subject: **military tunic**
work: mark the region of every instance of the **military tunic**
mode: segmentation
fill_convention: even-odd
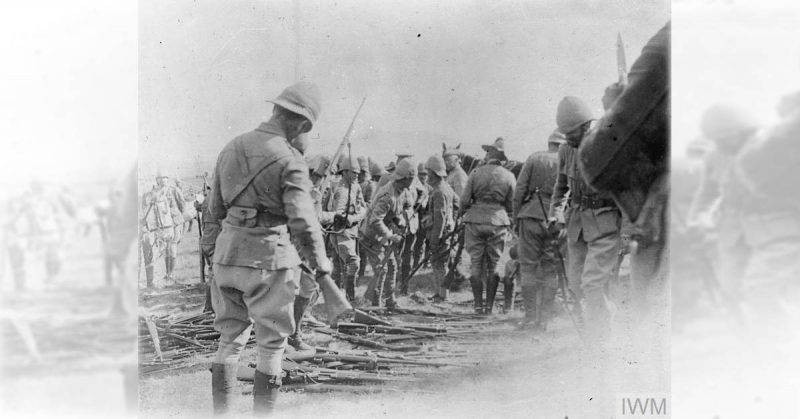
[[[379,189],[368,209],[364,219],[359,228],[359,237],[370,263],[375,271],[372,279],[369,283],[364,298],[377,306],[381,299],[386,301],[387,307],[396,305],[394,292],[396,283],[396,245],[385,247],[381,243],[395,234],[402,234],[407,228],[409,214],[413,209],[412,195],[408,189],[399,189],[393,181]],[[385,265],[380,264],[385,258]]]
[[[446,297],[448,289],[442,285],[446,274],[446,267],[449,256],[448,244],[442,241],[455,228],[455,217],[454,213],[459,207],[460,199],[445,181],[439,180],[432,183],[428,205],[428,212],[430,223],[425,229],[429,246],[429,250],[432,254],[431,259],[431,264],[433,271],[433,287],[439,297]]]
[[[609,193],[595,191],[586,184],[578,168],[577,149],[567,144],[561,144],[558,154],[558,174],[551,201],[550,218],[555,216],[557,203],[566,201],[566,192],[570,192],[565,215],[567,236],[568,258],[567,276],[573,291],[577,296],[587,298],[587,318],[591,318],[594,323],[593,330],[599,334],[605,334],[610,326],[610,314],[605,302],[604,288],[613,276],[617,267],[620,247],[620,235],[621,215]]]
[[[347,214],[347,225],[341,232],[333,233],[330,237],[336,256],[341,264],[336,264],[335,267],[342,267],[344,271],[340,273],[340,269],[334,269],[333,277],[340,283],[340,277],[344,275],[343,285],[347,296],[351,301],[355,298],[354,287],[360,260],[357,250],[358,225],[366,214],[367,208],[359,184],[354,181],[350,186],[341,181],[335,189],[331,199],[328,204],[328,212],[341,215]]]
[[[252,320],[255,325],[259,358],[257,369],[267,375],[280,375],[282,357],[287,337],[294,332],[293,304],[298,285],[300,258],[290,238],[289,232],[311,268],[330,272],[330,263],[325,253],[321,229],[310,193],[311,183],[308,177],[308,169],[300,154],[287,140],[279,124],[273,119],[251,132],[241,135],[228,143],[218,156],[209,205],[211,216],[222,220],[222,229],[217,239],[214,257],[215,278],[212,290],[213,306],[216,314],[215,328],[221,335],[215,363],[236,362],[248,339]]]
[[[516,181],[512,173],[498,164],[489,163],[474,170],[470,175],[460,200],[462,205],[463,221],[465,225],[465,246],[471,258],[471,274],[473,278],[486,282],[486,276],[495,275],[498,261],[504,249],[504,245],[508,229],[511,223],[510,215],[512,211],[513,192]]]

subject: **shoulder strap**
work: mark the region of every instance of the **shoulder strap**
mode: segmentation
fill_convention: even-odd
[[[240,184],[231,191],[229,199],[225,202],[225,207],[230,207],[231,205],[244,191],[253,181],[256,176],[262,172],[268,167],[280,159],[289,156],[291,153],[280,153],[278,154],[274,154],[267,157],[258,164],[247,176],[244,182]],[[237,153],[242,153],[240,144],[237,144]]]

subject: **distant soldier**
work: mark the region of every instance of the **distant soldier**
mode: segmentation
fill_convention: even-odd
[[[154,259],[153,248],[158,244],[163,248],[166,271],[164,281],[172,281],[177,254],[177,244],[182,234],[184,201],[182,196],[177,188],[168,184],[168,177],[160,171],[156,175],[157,186],[143,196],[141,211],[144,215],[140,221],[142,230],[141,238],[147,285],[148,288],[153,286],[153,267]]]
[[[22,291],[26,286],[26,256],[39,251],[44,252],[45,275],[46,283],[51,283],[60,272],[63,261],[62,248],[64,243],[66,227],[66,221],[75,215],[74,203],[61,191],[49,190],[37,179],[31,182],[30,190],[21,197],[9,203],[9,214],[5,227],[9,261],[15,280],[15,288]]]
[[[367,211],[366,216],[359,229],[359,237],[364,246],[365,252],[374,270],[374,275],[368,285],[364,298],[373,305],[378,305],[383,299],[387,308],[396,308],[395,291],[397,262],[396,257],[399,253],[397,247],[403,240],[403,235],[407,232],[410,216],[414,202],[409,188],[416,178],[416,164],[409,159],[402,159],[397,164],[396,170],[390,182],[378,191]]]
[[[461,157],[460,144],[454,148],[447,148],[445,144],[443,144],[443,159],[444,159],[448,174],[446,180],[456,194],[460,197],[462,194],[467,182],[468,175],[461,166]]]
[[[372,199],[377,191],[379,182],[382,177],[389,174],[384,169],[370,158],[368,158],[368,162],[370,173],[370,180],[365,182],[362,186],[362,193],[364,194],[364,198],[367,205],[371,204]],[[368,263],[368,258],[364,256],[363,246],[359,241],[359,256],[361,254],[358,275],[359,278],[363,278],[365,274],[365,270]]]
[[[400,262],[399,281],[399,293],[405,296],[408,292],[408,286],[411,279],[407,277],[411,270],[413,251],[416,241],[419,225],[420,216],[419,211],[428,200],[428,189],[418,178],[418,172],[414,171],[417,173],[407,191],[411,196],[411,209],[409,213],[409,221],[406,235],[403,241],[403,246],[399,253]],[[413,154],[406,151],[396,152],[397,159],[395,164],[399,164],[400,161],[413,158]],[[379,189],[390,182],[394,176],[383,176],[379,185]]]
[[[440,156],[436,155],[429,158],[426,165],[427,173],[427,183],[431,188],[429,197],[425,227],[421,230],[426,236],[431,256],[431,263],[433,270],[433,287],[435,291],[433,298],[435,302],[446,301],[448,289],[443,284],[446,273],[446,265],[450,254],[449,244],[444,241],[445,237],[452,232],[455,227],[455,214],[459,207],[459,198],[445,180],[447,175],[444,160]]]
[[[549,216],[551,223],[557,223],[556,208],[570,196],[565,213],[566,226],[561,235],[566,234],[568,250],[568,278],[575,294],[585,300],[587,336],[595,343],[601,343],[609,336],[611,320],[605,290],[617,270],[620,246],[621,214],[610,194],[606,192],[598,192],[588,186],[579,172],[577,150],[585,136],[589,133],[593,118],[590,108],[577,97],[567,96],[558,104],[556,119],[559,131],[565,135],[566,143],[560,146],[558,152],[558,174],[553,191]]]
[[[511,222],[513,192],[516,181],[512,173],[501,166],[507,159],[504,150],[504,139],[498,138],[494,144],[482,146],[486,153],[486,164],[476,169],[470,174],[461,199],[461,211],[465,225],[465,246],[471,258],[471,282],[474,299],[475,312],[481,314],[491,314],[497,289],[500,279],[497,269],[497,264],[504,250],[505,242]],[[486,298],[484,303],[484,288],[486,292]]]
[[[430,200],[430,192],[432,191],[432,187],[428,184],[429,174],[427,170],[426,162],[421,162],[418,166],[418,179],[425,189],[426,191],[425,196],[428,198],[420,204],[418,211],[418,215],[420,222],[421,228],[418,229],[417,234],[414,240],[414,244],[412,254],[412,266],[416,266],[424,257],[424,252],[427,252],[431,249],[427,239],[427,232],[425,231],[424,220],[429,217],[429,211],[428,204]]]
[[[304,315],[315,303],[319,295],[319,287],[314,277],[309,272],[301,271],[300,275],[298,292],[294,302],[293,311],[293,316],[295,323],[295,328],[292,334],[288,337],[287,344],[299,352],[313,350],[313,347],[303,341],[301,333],[301,325]],[[323,228],[330,227],[333,222],[334,214],[328,211],[323,211],[322,202],[323,194],[320,190],[322,179],[330,166],[330,159],[322,154],[307,160],[312,187],[310,193],[313,203],[314,210]],[[293,239],[296,248],[300,250],[301,260],[304,256],[297,240]],[[291,144],[296,147],[296,142],[292,140]]]
[[[301,82],[286,88],[275,101],[271,119],[257,128],[230,141],[218,156],[209,203],[210,215],[222,221],[222,229],[216,241],[212,295],[216,316],[214,321],[215,329],[221,334],[215,360],[212,364],[212,393],[215,413],[226,413],[229,403],[229,390],[235,386],[238,361],[255,324],[258,356],[253,389],[254,409],[257,416],[272,412],[281,384],[281,363],[287,338],[295,329],[293,306],[298,285],[300,259],[290,239],[290,231],[310,268],[320,275],[329,275],[332,266],[325,253],[321,230],[310,195],[311,183],[308,177],[308,169],[299,152],[288,142],[301,133],[308,132],[316,121],[320,110],[319,89],[311,83]]]
[[[329,237],[334,247],[335,255],[339,260],[341,268],[344,272],[334,270],[333,276],[337,283],[342,285],[349,301],[353,301],[355,297],[355,283],[360,262],[357,250],[358,224],[366,214],[367,208],[357,179],[359,167],[358,162],[355,158],[351,159],[343,156],[338,166],[341,181],[335,188],[327,209],[334,214],[334,218],[332,227],[334,231]]]
[[[554,303],[557,286],[558,260],[552,248],[552,240],[558,235],[548,229],[548,210],[558,171],[558,149],[565,141],[562,133],[555,131],[548,137],[547,150],[534,152],[526,161],[517,180],[514,195],[513,213],[519,239],[518,248],[520,275],[525,316],[521,326],[543,330],[554,313]],[[565,245],[565,240],[561,239],[558,246]]]
[[[370,170],[369,162],[367,157],[363,156],[359,156],[357,159],[359,167],[358,179],[358,183],[360,186],[362,191],[362,195],[364,195],[365,202],[370,203],[365,194],[365,189],[367,189],[371,183],[372,180]],[[371,199],[371,194],[369,198]]]

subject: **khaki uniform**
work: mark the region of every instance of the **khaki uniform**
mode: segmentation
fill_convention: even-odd
[[[407,224],[413,209],[413,198],[409,190],[399,190],[392,181],[379,190],[368,208],[364,219],[359,228],[359,237],[370,263],[375,271],[363,297],[374,305],[378,305],[381,299],[385,301],[388,308],[396,305],[395,296],[396,274],[397,262],[396,258],[398,251],[394,246],[384,246],[380,243],[394,234],[402,234],[407,228]],[[385,264],[380,264],[385,260]]]
[[[328,211],[335,214],[347,214],[347,226],[342,232],[329,235],[336,256],[340,263],[334,266],[340,269],[334,269],[333,277],[337,283],[342,283],[346,293],[347,298],[351,301],[355,299],[354,288],[360,260],[357,248],[358,225],[366,214],[367,208],[359,184],[354,181],[351,187],[342,182],[335,188],[332,198],[328,204]],[[339,282],[342,275],[344,275],[343,281]]]
[[[599,338],[606,336],[610,329],[610,313],[606,304],[605,287],[613,277],[617,268],[620,248],[620,237],[621,215],[610,195],[593,191],[585,182],[578,170],[577,149],[563,143],[558,150],[558,174],[551,201],[550,216],[555,216],[557,204],[565,200],[569,191],[569,202],[565,211],[568,255],[567,275],[573,292],[580,298],[585,298],[587,327],[591,333]]]
[[[558,284],[557,277],[559,261],[549,242],[553,236],[546,230],[547,215],[544,211],[548,210],[558,171],[558,152],[540,151],[532,154],[525,162],[517,180],[514,196],[513,212],[518,225],[519,241],[518,259],[520,266],[520,279],[527,318],[541,322],[545,321],[539,314],[548,317],[553,314],[553,303]],[[560,243],[566,251],[566,240]],[[537,298],[537,292],[542,295]]]
[[[413,210],[414,207],[420,207],[427,202],[428,196],[428,188],[420,182],[416,176],[406,192],[404,192],[410,201],[412,210],[408,211],[409,216],[409,220],[407,232],[402,243],[402,248],[397,250],[398,256],[400,260],[400,294],[407,294],[409,281],[408,274],[410,273],[413,255],[413,251],[416,242],[420,219],[418,212]],[[394,174],[382,177],[379,185],[379,191],[394,179]]]
[[[258,358],[257,371],[272,376],[280,376],[282,357],[287,337],[294,332],[293,301],[298,286],[300,258],[291,241],[289,232],[312,269],[329,270],[330,263],[325,254],[321,229],[310,193],[311,186],[307,168],[298,151],[291,146],[277,122],[273,120],[260,125],[256,130],[237,137],[224,147],[218,158],[209,204],[210,215],[222,221],[222,229],[217,239],[214,255],[215,277],[212,290],[213,307],[216,314],[214,326],[221,333],[215,364],[236,363],[248,339],[252,317],[257,337]]]
[[[482,309],[483,289],[487,288],[488,303],[493,302],[492,290],[496,290],[499,275],[497,271],[497,265],[503,251],[511,220],[513,191],[516,181],[512,173],[498,164],[489,163],[472,171],[470,175],[461,198],[463,221],[465,225],[465,247],[471,258],[471,280],[475,297],[476,309]]]
[[[449,254],[448,243],[442,241],[455,227],[455,213],[460,205],[460,199],[445,181],[439,180],[438,183],[432,184],[428,204],[428,223],[423,223],[423,230],[429,244],[429,250],[432,254],[431,261],[433,272],[433,287],[437,295],[443,298],[447,297],[447,288],[443,286]]]

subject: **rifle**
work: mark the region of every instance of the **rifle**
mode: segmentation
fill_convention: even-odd
[[[446,242],[452,237],[458,233],[463,228],[463,224],[459,224],[454,230],[449,233],[442,239],[438,248],[432,251],[427,252],[424,258],[412,269],[404,280],[409,281],[418,270],[426,263],[431,259],[434,254],[439,258],[451,250],[447,247]]]
[[[198,225],[198,233],[199,237],[198,241],[198,245],[200,264],[200,275],[201,283],[206,283],[205,272],[205,258],[203,252],[202,244],[203,230],[203,226],[201,214],[202,210],[202,205],[201,210],[196,213],[196,218]],[[207,184],[205,174],[203,177],[203,190],[202,194],[207,200],[206,186]]]
[[[566,271],[564,259],[558,246],[558,237],[553,238],[547,225],[545,222],[545,230],[547,234],[554,253],[559,261],[558,267],[559,285],[563,299],[562,304],[578,334],[580,339],[585,343],[586,342],[574,316],[573,310],[570,309],[567,303],[569,296],[567,289],[568,287],[568,279],[566,275]],[[542,213],[546,218],[548,213],[545,209],[538,186],[535,190]],[[575,301],[577,305],[579,302]]]
[[[454,257],[450,261],[448,267],[448,271],[443,282],[442,286],[453,290],[452,287],[458,273],[457,268],[460,262],[465,245],[465,241],[463,231],[463,222],[459,223],[454,231],[460,231],[457,236],[457,243],[458,247]]]
[[[349,126],[347,131],[338,147],[336,152],[331,160],[331,162],[319,184],[320,186],[320,191],[324,192],[330,185],[330,176],[336,172],[334,167],[344,152],[344,147],[350,145],[350,137],[356,120],[365,102],[366,97],[364,97],[353,118]]]

